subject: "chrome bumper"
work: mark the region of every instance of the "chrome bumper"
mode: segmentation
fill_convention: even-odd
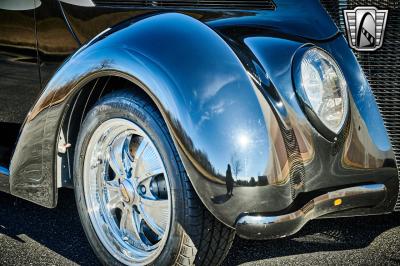
[[[337,212],[353,208],[364,207],[371,207],[376,205],[384,200],[386,196],[386,189],[384,185],[380,184],[372,184],[353,187],[329,192],[315,198],[307,203],[300,209],[294,212],[276,216],[246,215],[239,218],[236,224],[236,231],[239,236],[249,239],[267,239],[284,237],[296,233],[310,220],[330,213]]]

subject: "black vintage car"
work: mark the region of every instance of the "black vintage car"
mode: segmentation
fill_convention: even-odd
[[[0,9],[0,190],[49,208],[57,206],[59,187],[74,188],[79,213],[87,238],[103,264],[219,265],[229,250],[235,235],[250,239],[278,238],[294,234],[308,221],[313,218],[382,214],[400,209],[398,161],[400,157],[399,1],[349,0],[330,1],[258,0],[251,1],[177,0],[1,0]],[[343,11],[367,6],[361,21],[354,14]]]

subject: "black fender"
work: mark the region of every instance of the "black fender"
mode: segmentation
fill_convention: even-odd
[[[295,36],[260,30],[246,26],[211,23],[207,25],[189,16],[175,13],[151,15],[123,23],[104,32],[85,45],[65,62],[48,84],[27,118],[11,162],[10,175],[11,193],[48,207],[54,207],[57,202],[56,158],[62,120],[72,100],[86,84],[98,77],[114,75],[125,78],[146,92],[158,108],[167,125],[192,184],[205,206],[226,225],[234,227],[238,218],[246,214],[276,214],[289,212],[319,193],[360,184],[380,183],[388,187],[386,200],[369,213],[382,213],[393,207],[398,190],[397,172],[392,148],[370,88],[354,56],[342,36],[338,35],[329,40],[314,42]],[[350,113],[346,128],[335,141],[329,141],[318,132],[307,118],[296,95],[293,80],[293,66],[297,54],[303,47],[316,45],[330,52],[341,67],[349,85]],[[233,196],[228,196],[225,177],[228,164],[232,165],[234,182]]]
[[[153,100],[162,114],[165,120],[192,182],[202,201],[218,218],[227,224],[233,225],[237,215],[225,216],[221,206],[212,202],[226,194],[225,179],[225,172],[229,163],[236,160],[240,160],[245,148],[248,161],[246,167],[246,175],[258,177],[276,160],[275,155],[269,152],[272,144],[266,121],[274,118],[268,103],[256,87],[241,62],[226,42],[215,32],[204,24],[186,15],[170,13],[146,17],[134,23],[128,22],[107,31],[84,46],[66,61],[50,81],[37,102],[28,115],[22,131],[12,160],[10,181],[12,194],[30,200],[47,207],[55,207],[57,200],[57,191],[55,161],[61,120],[72,98],[84,84],[96,77],[107,75],[120,76],[130,80],[143,89]],[[236,214],[247,210],[241,208]]]

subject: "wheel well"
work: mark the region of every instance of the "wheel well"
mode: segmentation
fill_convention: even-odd
[[[73,188],[73,167],[75,146],[81,126],[87,114],[98,101],[104,96],[112,92],[120,90],[129,90],[136,94],[140,94],[148,103],[153,105],[158,110],[156,105],[149,95],[148,96],[145,91],[131,81],[121,77],[113,76],[103,76],[91,80],[78,91],[70,102],[67,108],[68,108],[62,121],[58,141],[58,151],[56,171],[57,183],[57,187],[68,187]]]

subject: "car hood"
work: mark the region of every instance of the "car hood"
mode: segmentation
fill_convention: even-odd
[[[318,0],[275,0],[276,10],[261,10],[254,13],[248,13],[244,12],[239,15],[222,17],[215,19],[211,19],[206,22],[209,26],[217,30],[233,27],[242,28],[252,28],[263,31],[276,32],[276,33],[295,36],[307,39],[320,41],[329,39],[333,37],[339,32],[337,27],[322,5]]]

